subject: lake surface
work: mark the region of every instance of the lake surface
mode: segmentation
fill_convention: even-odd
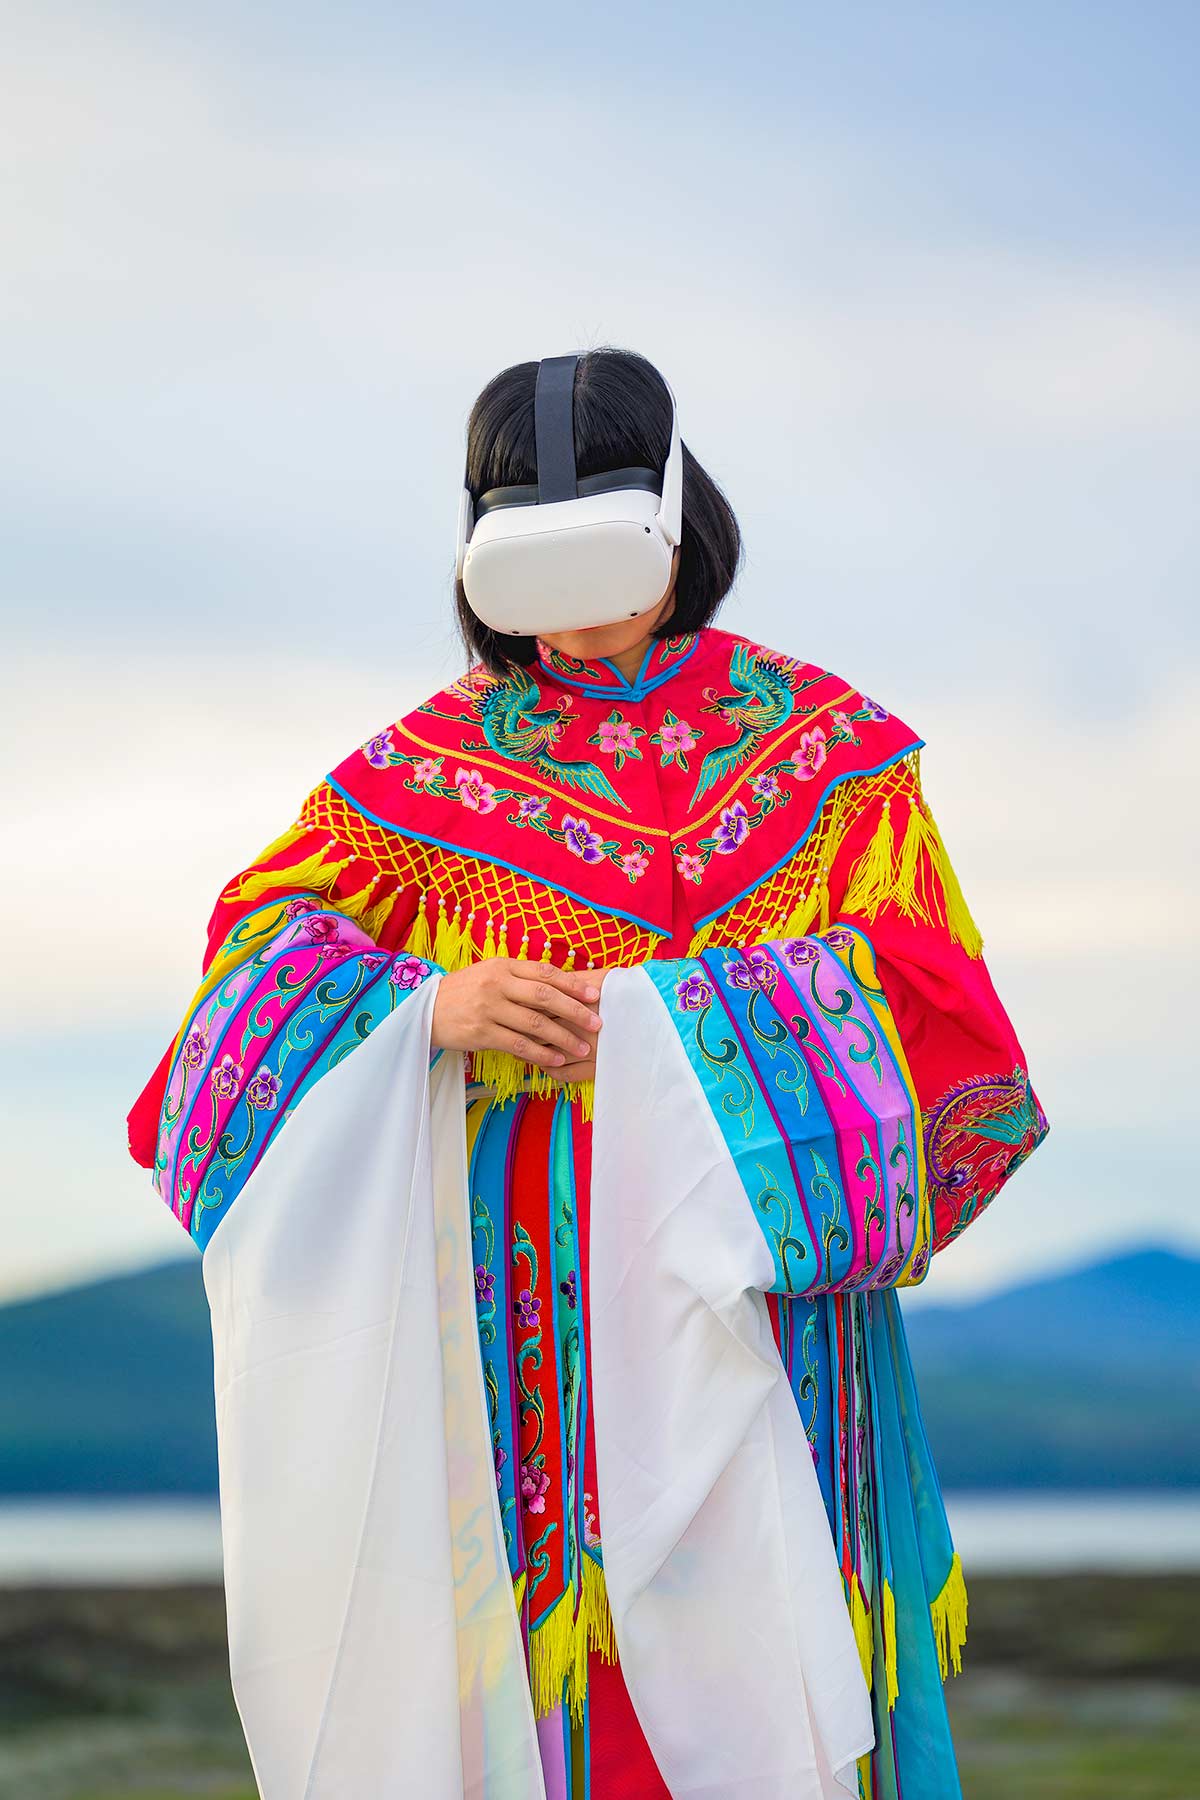
[[[967,1573],[1099,1571],[1120,1572],[1200,1570],[1200,1493],[961,1493],[946,1495],[951,1527]],[[0,1502],[0,1585],[29,1584],[156,1583],[218,1580],[221,1572],[220,1524],[216,1502],[108,1502],[92,1500]]]

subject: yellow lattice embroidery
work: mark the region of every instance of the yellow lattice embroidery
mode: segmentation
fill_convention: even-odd
[[[240,897],[247,900],[282,884],[331,894],[343,873],[360,861],[374,871],[364,885],[330,900],[377,938],[402,893],[416,899],[414,917],[403,948],[450,970],[496,954],[538,958],[569,968],[633,966],[661,954],[665,936],[589,906],[530,876],[457,850],[406,837],[369,821],[336,790],[324,784],[311,794],[296,826],[270,849],[275,854],[314,832],[329,832],[324,844],[291,869],[254,872],[241,882]],[[829,794],[807,838],[790,859],[693,936],[687,954],[696,955],[709,945],[742,946],[827,928],[831,921],[830,873],[847,831],[866,808],[882,803],[879,826],[850,872],[839,912],[873,918],[886,902],[908,917],[942,924],[975,957],[983,947],[920,787],[919,752],[911,753],[883,771],[849,778]],[[559,1085],[548,1072],[490,1050],[474,1057],[472,1076],[502,1102],[522,1091],[548,1095],[564,1092],[592,1116],[591,1083]]]

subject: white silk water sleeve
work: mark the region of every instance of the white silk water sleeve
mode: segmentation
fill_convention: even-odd
[[[591,1382],[605,1576],[625,1686],[674,1800],[831,1800],[857,1790],[856,1759],[874,1745],[872,1713],[809,1446],[776,1349],[764,1296],[774,1279],[773,1257],[747,1203],[744,1188],[659,994],[639,970],[617,970],[603,984],[594,1116],[590,1238]]]
[[[462,1058],[444,1054],[429,1072],[429,1045],[436,976],[315,1085],[286,1122],[205,1249],[203,1264],[214,1338],[220,1487],[232,1682],[262,1800],[353,1800],[418,1792],[432,1800],[545,1800],[521,1639],[501,1533],[476,1331],[465,1157]]]

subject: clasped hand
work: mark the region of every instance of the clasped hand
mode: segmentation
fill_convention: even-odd
[[[462,1051],[499,1050],[546,1070],[560,1083],[594,1080],[597,1036],[602,1021],[594,1003],[598,1001],[606,970],[570,971],[545,963],[496,956],[441,977],[432,1020],[432,1043],[437,1048]]]

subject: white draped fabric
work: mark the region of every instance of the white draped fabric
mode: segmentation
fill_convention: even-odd
[[[461,1056],[444,1054],[428,1069],[436,975],[305,1096],[212,1236],[202,1264],[213,1324],[222,1521],[232,1683],[263,1800],[346,1800],[419,1791],[429,1800],[545,1800],[537,1738],[502,1535],[475,1320]],[[854,1785],[854,1759],[873,1743],[871,1713],[806,1437],[782,1374],[762,1296],[772,1262],[660,999],[646,978],[623,970],[605,981],[594,1141],[591,1244],[592,1384],[605,1568],[623,1671],[636,1710],[672,1795],[721,1800],[830,1800]]]
[[[520,1634],[501,1531],[477,1337],[466,1178],[462,1057],[443,1056],[428,1070],[435,977],[378,1026],[364,1044],[318,1082],[277,1134],[203,1253],[213,1327],[221,1506],[232,1684],[263,1800],[373,1800],[414,1792],[433,1800],[542,1800],[544,1789]]]
[[[775,1268],[724,1142],[657,990],[638,970],[617,970],[604,981],[593,1134],[590,1292],[591,1384],[606,1581],[622,1669],[639,1720],[672,1796],[714,1800],[830,1800],[857,1789],[856,1759],[874,1744],[872,1713],[808,1441],[778,1355],[764,1299]]]

